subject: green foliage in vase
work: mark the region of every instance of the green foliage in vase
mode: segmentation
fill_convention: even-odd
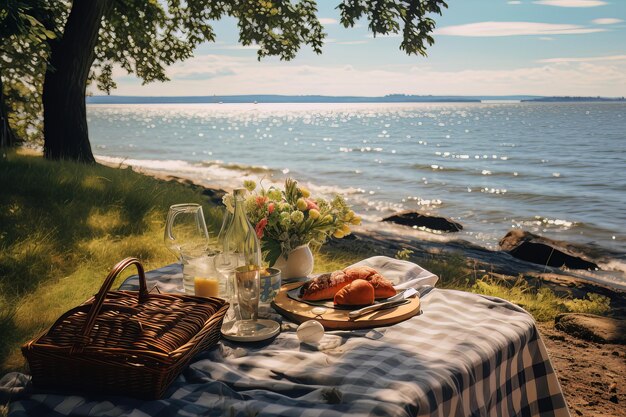
[[[244,186],[250,193],[245,202],[245,209],[248,219],[252,224],[261,243],[265,261],[272,267],[281,255],[287,257],[292,250],[301,245],[308,244],[314,249],[321,247],[331,235],[339,239],[352,232],[350,226],[360,224],[361,220],[340,195],[335,195],[331,201],[321,198],[312,198],[309,190],[303,187],[299,187],[297,181],[287,177],[283,191],[271,185],[268,189],[262,188],[258,190],[255,182],[249,180],[244,182]],[[224,201],[228,209],[232,211],[232,195],[226,195]]]

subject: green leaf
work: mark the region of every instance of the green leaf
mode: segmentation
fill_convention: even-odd
[[[42,28],[41,30],[47,37],[47,38],[51,39],[55,39],[56,38],[56,34],[52,31]]]
[[[273,267],[276,262],[282,253],[281,245],[279,241],[272,239],[262,239],[262,251],[264,254],[264,258],[266,262],[268,262],[270,267]]]

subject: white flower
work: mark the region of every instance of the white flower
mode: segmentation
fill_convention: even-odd
[[[297,210],[293,212],[292,212],[290,217],[293,222],[297,224],[303,221],[304,219],[304,213],[301,211]]]

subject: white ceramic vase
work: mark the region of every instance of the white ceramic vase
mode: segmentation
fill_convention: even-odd
[[[288,255],[287,260],[281,255],[275,263],[274,268],[277,268],[281,270],[281,276],[283,280],[304,277],[308,276],[312,272],[314,264],[314,259],[311,250],[307,244],[294,248]]]

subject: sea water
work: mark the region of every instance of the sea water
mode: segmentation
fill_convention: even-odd
[[[623,268],[626,244],[626,103],[568,103],[442,104],[420,103],[396,104],[321,104],[137,104],[88,106],[89,131],[95,154],[110,162],[124,161],[130,164],[190,178],[209,186],[228,188],[240,185],[243,178],[261,179],[264,186],[281,183],[286,176],[294,177],[309,186],[315,194],[329,196],[336,192],[343,194],[370,226],[396,211],[408,209],[451,218],[463,224],[464,230],[456,236],[495,250],[508,229],[519,228],[552,238],[588,245],[611,254],[615,261],[611,268]]]

